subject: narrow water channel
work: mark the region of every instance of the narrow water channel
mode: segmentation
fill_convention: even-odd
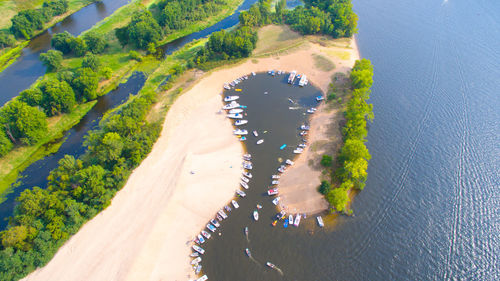
[[[0,106],[2,106],[22,91],[26,89],[41,76],[45,74],[45,68],[39,59],[39,55],[51,48],[51,42],[52,35],[66,31],[76,36],[84,31],[89,29],[97,23],[110,15],[119,8],[131,1],[129,0],[101,0],[87,6],[76,12],[46,31],[32,39],[27,47],[23,49],[22,53],[18,59],[0,74],[0,85],[2,85],[2,90],[0,93]]]

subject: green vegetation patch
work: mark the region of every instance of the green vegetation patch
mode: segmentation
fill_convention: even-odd
[[[274,52],[300,44],[304,42],[304,38],[300,34],[296,32],[291,30],[288,26],[284,25],[271,25],[263,27],[259,30],[258,35],[258,39],[257,46],[253,53],[255,55],[262,55],[267,53]]]
[[[324,56],[322,55],[314,54],[312,55],[314,62],[314,64],[316,68],[326,72],[328,72],[334,69],[335,69],[335,65],[331,60]]]

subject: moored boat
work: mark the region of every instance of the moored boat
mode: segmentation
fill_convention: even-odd
[[[288,82],[289,84],[293,84],[296,74],[296,71],[295,70],[291,72],[288,78]]]
[[[277,267],[273,264],[269,262],[266,262],[266,265],[271,268],[274,269]]]
[[[225,205],[227,206],[224,206],[224,208],[228,213],[232,211],[232,210],[229,206]]]
[[[273,179],[278,179],[281,177],[279,175],[275,175],[275,174],[270,177]]]
[[[225,105],[223,107],[224,110],[229,110],[231,109],[240,107],[240,104],[235,101],[232,101],[232,102]]]
[[[204,254],[205,250],[202,248],[196,245],[193,245],[192,247],[194,251],[198,252],[200,254]]]
[[[204,243],[205,241],[205,240],[201,234],[198,234],[197,236],[198,240],[200,243]]]
[[[247,135],[248,133],[248,131],[247,130],[237,129],[235,130],[233,130],[233,134],[238,135]]]
[[[294,221],[294,226],[298,227],[300,223],[301,217],[301,215],[299,214],[297,214]]]
[[[289,218],[288,220],[289,224],[293,224],[294,219],[293,218],[293,214],[292,216],[290,213]]]
[[[209,233],[204,230],[201,231],[201,232],[203,236],[207,239],[209,239],[211,236]]]
[[[226,213],[225,213],[222,209],[218,211],[218,214],[224,219],[226,219],[228,217]]]
[[[250,156],[252,155],[248,153],[243,155],[243,159],[246,160],[250,161],[252,156]]]
[[[226,96],[224,99],[225,102],[229,102],[234,101],[240,98],[239,96]]]
[[[279,220],[274,220],[272,223],[273,228],[275,225],[276,227],[276,225],[278,221]]]
[[[196,281],[204,281],[208,280],[208,279],[207,275],[203,275],[203,276],[197,279]]]
[[[200,257],[198,257],[196,258],[191,261],[191,265],[194,265],[199,263],[200,261],[201,263],[202,258]]]
[[[321,96],[317,96],[316,99],[319,103],[321,101],[324,100],[324,97],[320,95]]]
[[[288,159],[284,162],[289,165],[293,165],[295,163],[289,159]]]
[[[304,76],[303,74],[301,78],[300,76],[299,85],[300,86],[302,87],[308,84],[308,81],[306,76],[304,73]]]
[[[232,109],[227,112],[230,114],[242,113],[244,110],[240,108],[234,108],[236,109]]]
[[[198,257],[200,254],[198,252],[194,252],[190,254],[190,257]]]
[[[309,108],[311,109],[307,109],[306,112],[310,114],[312,114],[317,110],[314,108]]]
[[[215,232],[216,230],[216,228],[211,224],[207,224],[207,230],[208,228],[211,232]]]
[[[269,196],[272,196],[278,194],[278,189],[276,188],[272,188],[274,189],[269,189],[267,192]]]
[[[248,120],[244,120],[242,119],[240,120],[236,120],[234,124],[236,126],[238,126],[243,125],[248,123]]]
[[[251,179],[253,176],[251,173],[247,172],[243,172],[243,175]]]
[[[298,154],[299,154],[303,152],[303,148],[296,148],[293,152],[293,153]]]
[[[233,206],[235,209],[239,208],[239,204],[234,200],[231,201],[231,202]]]
[[[278,172],[283,173],[284,173],[285,169],[285,166],[281,165],[283,166],[281,166],[278,168]]]
[[[246,182],[240,181],[240,184],[243,188],[248,189],[249,189],[249,187],[247,183]]]
[[[324,223],[323,220],[321,216],[317,216],[317,220],[318,224],[320,227],[324,227]]]
[[[241,197],[245,197],[246,195],[246,193],[241,190],[236,190],[236,193]]]
[[[261,139],[257,141],[256,144],[259,145],[263,143],[264,141],[265,140]]]
[[[218,223],[215,219],[211,219],[210,222],[211,222],[213,226],[218,227],[220,226],[219,221]]]
[[[275,180],[274,180],[270,183],[273,185],[278,185],[279,183],[279,181]]]
[[[251,163],[243,163],[243,168],[249,170],[251,170],[253,167]]]
[[[201,271],[202,267],[203,266],[199,264],[196,266],[195,273],[195,274],[199,274]]]
[[[254,209],[253,213],[253,217],[255,221],[258,221],[259,217],[259,215],[256,209],[255,211]]]
[[[234,114],[228,114],[227,117],[233,119],[242,119],[243,117],[243,115],[238,113]]]
[[[255,137],[257,137],[259,135],[257,131],[255,130],[252,132]]]
[[[280,197],[276,197],[276,198],[272,200],[272,202],[274,205],[278,205],[279,203]]]
[[[308,134],[308,132],[306,131],[302,131],[298,134],[301,136],[304,136]]]
[[[303,130],[309,130],[310,128],[310,126],[306,125],[301,125],[300,129]]]
[[[302,143],[297,146],[300,148],[305,148],[306,146],[306,144],[304,143]]]
[[[289,224],[288,220],[285,220],[283,226],[285,228],[287,228]]]
[[[248,183],[250,180],[247,178],[243,176],[241,176],[241,180],[245,182],[246,183]]]

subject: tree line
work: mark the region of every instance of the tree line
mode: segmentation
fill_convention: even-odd
[[[367,177],[368,162],[371,156],[365,144],[367,135],[367,121],[372,121],[374,117],[372,109],[373,105],[366,103],[370,96],[370,88],[373,83],[373,67],[370,61],[366,59],[355,61],[355,64],[350,74],[350,78],[353,91],[344,114],[346,120],[346,124],[343,128],[343,137],[344,143],[337,158],[338,167],[334,174],[339,186],[333,189],[327,181],[322,182],[319,191],[325,195],[327,200],[336,211],[345,211],[345,207],[349,200],[348,193],[351,189],[363,190]],[[330,156],[324,154],[321,164],[326,167],[330,167],[333,164]]]

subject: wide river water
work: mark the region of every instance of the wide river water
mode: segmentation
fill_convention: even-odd
[[[248,150],[255,156],[254,181],[247,198],[239,200],[241,207],[223,224],[221,236],[207,243],[202,268],[211,280],[500,280],[500,274],[500,195],[500,2],[493,0],[466,1],[462,0],[447,0],[398,1],[378,0],[366,1],[354,0],[354,7],[359,16],[359,33],[357,37],[362,56],[371,60],[376,69],[370,102],[374,105],[375,121],[369,125],[368,146],[372,155],[366,188],[353,200],[352,208],[356,217],[339,217],[337,225],[320,231],[311,219],[297,228],[271,227],[272,206],[262,193],[277,165],[277,144],[293,142],[296,132],[295,125],[302,121],[292,118],[281,120],[290,113],[284,106],[271,108],[262,92],[277,86],[271,82],[257,83],[251,80],[244,82],[242,104],[252,105],[248,110],[249,128],[283,130],[283,137],[260,151],[250,143]],[[257,201],[262,203],[261,219],[254,223],[250,217]],[[282,270],[283,275],[264,266],[267,260],[275,264]],[[247,246],[251,250],[256,262],[246,258],[244,251]],[[248,224],[250,242],[245,239],[243,229]],[[308,234],[308,229],[314,230],[314,234]]]

